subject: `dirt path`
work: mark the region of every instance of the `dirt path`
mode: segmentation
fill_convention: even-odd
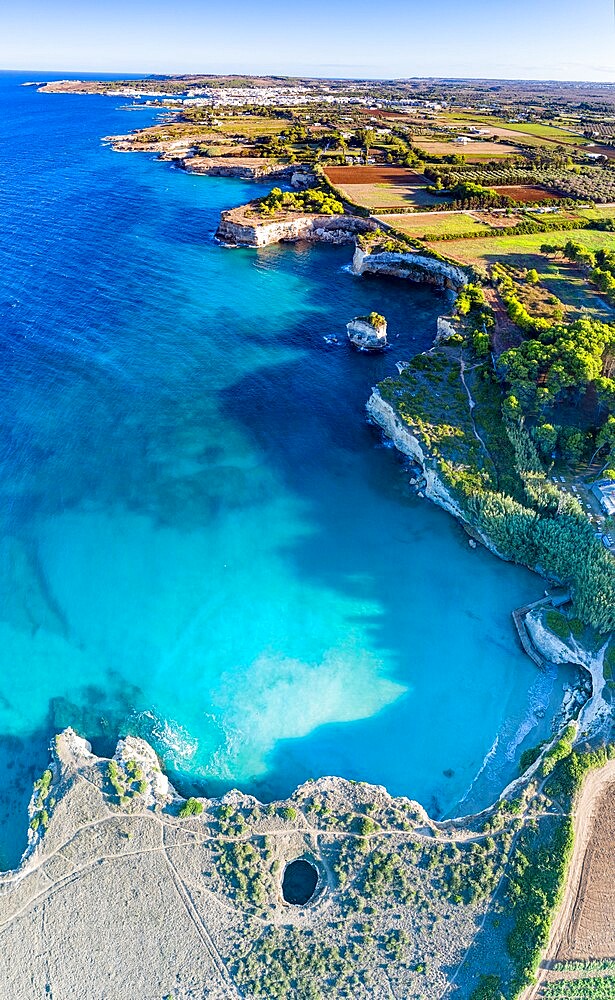
[[[599,952],[612,950],[613,922],[612,918],[615,911],[615,854],[612,837],[615,826],[615,760],[611,760],[604,767],[588,773],[573,812],[574,847],[562,903],[555,917],[545,955],[539,969],[537,983],[525,991],[522,1000],[537,1000],[546,980],[552,977],[550,970],[555,960],[615,957]]]

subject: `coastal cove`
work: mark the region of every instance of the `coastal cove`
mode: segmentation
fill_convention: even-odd
[[[332,773],[385,785],[392,794],[410,795],[435,815],[483,808],[515,774],[521,749],[547,736],[569,674],[541,675],[518,647],[509,612],[542,595],[541,579],[469,545],[461,526],[408,491],[400,459],[364,420],[371,388],[401,361],[430,346],[447,298],[430,287],[350,273],[351,247],[275,246],[257,250],[222,248],[214,238],[221,211],[265,192],[268,186],[221,178],[192,176],[148,156],[114,153],[100,138],[147,122],[151,109],[123,113],[114,98],[39,94],[8,73],[0,81],[10,152],[2,194],[4,267],[0,275],[2,327],[1,559],[0,767],[7,800],[0,818],[0,865],[13,867],[25,845],[26,803],[52,734],[70,724],[101,752],[110,752],[121,732],[148,738],[180,788],[215,795],[235,786],[264,800],[287,795],[306,778]],[[344,337],[347,320],[375,309],[387,317],[391,350],[369,358],[323,341],[325,335]]]

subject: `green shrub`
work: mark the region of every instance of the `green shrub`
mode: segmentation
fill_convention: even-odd
[[[568,639],[570,634],[570,626],[566,617],[560,613],[554,610],[548,610],[545,614],[545,624],[553,633],[563,640]]]
[[[482,975],[479,984],[473,991],[470,996],[470,1000],[505,1000],[504,996],[501,989],[501,980],[499,976],[493,975]]]
[[[204,808],[203,804],[197,799],[193,797],[189,797],[181,807],[178,814],[180,818],[185,818],[198,815],[202,813]]]
[[[545,745],[545,741],[543,741],[534,747],[530,747],[523,751],[520,756],[519,767],[520,773],[523,774],[539,757],[543,747]]]
[[[575,734],[574,727],[569,726],[555,745],[546,753],[541,766],[541,773],[543,777],[548,776],[553,770],[558,762],[571,754],[573,741]]]

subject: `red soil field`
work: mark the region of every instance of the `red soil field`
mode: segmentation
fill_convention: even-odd
[[[559,197],[551,191],[538,185],[517,186],[513,185],[494,186],[494,189],[499,193],[507,196],[518,202],[531,203],[546,200],[555,200]]]
[[[354,166],[327,167],[325,173],[333,184],[376,184],[381,183],[411,185],[425,185],[427,181],[423,175],[402,167],[389,167],[372,165]]]

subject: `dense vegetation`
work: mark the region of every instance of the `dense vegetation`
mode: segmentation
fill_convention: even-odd
[[[586,270],[590,279],[600,290],[606,294],[610,302],[615,304],[615,253],[609,250],[601,249],[594,252],[578,242],[570,240],[562,247],[555,247],[545,244],[542,249],[546,253],[556,254],[560,253],[569,260]]]
[[[542,994],[543,1000],[615,1000],[615,976],[606,976],[604,977],[592,977],[573,980],[567,979],[556,982],[551,982],[546,985]]]
[[[274,216],[278,213],[289,211],[328,215],[343,214],[344,210],[343,204],[333,195],[326,191],[316,188],[295,192],[283,192],[279,187],[274,187],[271,193],[257,203],[260,214],[267,216]]]
[[[528,566],[541,568],[544,573],[571,587],[574,599],[574,617],[604,633],[615,629],[615,562],[597,538],[577,500],[559,490],[548,478],[516,397],[508,397],[501,415],[501,389],[487,367],[475,370],[474,395],[479,404],[473,414],[469,414],[467,394],[460,383],[459,352],[464,350],[463,343],[416,357],[397,379],[387,379],[379,386],[383,398],[392,403],[402,419],[416,432],[437,465],[439,475],[460,504],[466,518],[482,532],[501,555]],[[482,436],[490,450],[487,455],[473,425],[479,420]],[[479,299],[468,307],[468,314],[484,308]],[[472,291],[460,299],[463,311]]]

